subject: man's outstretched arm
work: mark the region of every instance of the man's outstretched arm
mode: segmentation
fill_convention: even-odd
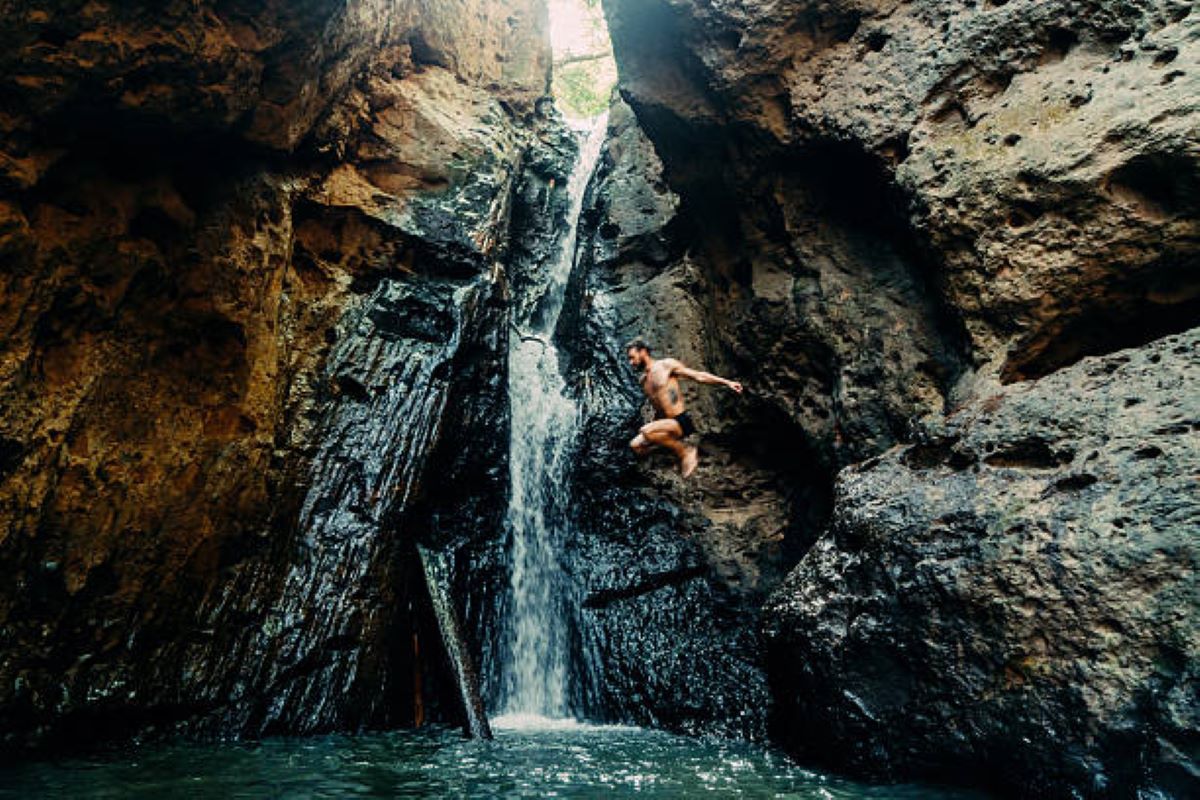
[[[682,378],[686,378],[703,384],[722,385],[727,387],[738,393],[743,391],[742,383],[734,381],[703,371],[690,369],[678,361],[674,361],[672,368],[672,374]]]

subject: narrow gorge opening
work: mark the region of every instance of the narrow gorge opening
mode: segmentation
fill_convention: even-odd
[[[607,113],[617,79],[617,68],[602,6],[600,0],[548,0],[552,61],[551,92],[561,113],[578,127]]]
[[[580,680],[590,672],[579,629],[581,592],[562,562],[571,518],[570,462],[578,445],[579,405],[568,393],[556,336],[568,283],[575,265],[579,225],[587,188],[607,135],[608,103],[616,74],[603,13],[596,0],[553,0],[549,5],[553,59],[552,92],[559,111],[564,115],[575,154],[565,186],[553,181],[543,191],[548,202],[552,193],[563,194],[564,207],[552,250],[515,284],[511,310],[507,372],[510,421],[509,451],[509,501],[506,516],[510,579],[495,657],[487,660],[499,671],[490,701],[498,727],[536,727],[582,716]],[[553,213],[547,201],[539,211]]]

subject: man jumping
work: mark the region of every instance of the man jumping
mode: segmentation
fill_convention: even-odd
[[[639,433],[629,444],[639,457],[655,446],[662,446],[672,451],[678,459],[682,475],[686,478],[694,472],[698,464],[698,450],[696,446],[685,444],[682,440],[695,431],[695,426],[686,410],[678,379],[685,378],[706,384],[723,385],[740,394],[743,390],[742,384],[702,371],[689,369],[676,358],[653,359],[648,344],[640,340],[634,340],[625,347],[630,367],[642,368],[641,384],[656,410],[656,420],[642,426]]]

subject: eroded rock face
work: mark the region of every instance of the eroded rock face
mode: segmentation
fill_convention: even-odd
[[[791,743],[808,756],[882,776],[918,773],[993,783],[1017,793],[1131,796],[1139,789],[1187,797],[1200,779],[1194,759],[1200,641],[1196,624],[1199,504],[1195,481],[1200,457],[1200,329],[1101,358],[1091,358],[1032,384],[1015,385],[963,407],[915,445],[900,447],[841,473],[832,527],[788,578],[764,611],[774,677]]]
[[[1120,795],[1140,786],[1193,792],[1195,726],[1189,697],[1197,601],[1188,569],[1196,554],[1173,521],[1130,543],[1104,527],[1117,508],[1150,526],[1167,502],[1194,528],[1186,481],[1195,453],[1145,463],[1111,450],[1141,437],[1154,449],[1194,384],[1188,338],[1156,340],[1200,325],[1197,208],[1197,76],[1183,65],[1200,40],[1200,23],[1188,4],[1176,2],[959,2],[606,0],[624,97],[661,162],[646,169],[657,196],[675,196],[670,217],[634,187],[597,213],[596,287],[581,298],[600,339],[648,332],[664,349],[742,378],[749,397],[717,408],[707,447],[730,455],[702,466],[692,492],[642,478],[645,493],[667,519],[698,519],[703,530],[722,531],[706,487],[731,486],[726,515],[757,506],[740,472],[758,421],[765,463],[783,491],[839,479],[832,526],[764,612],[781,733],[808,757],[879,775],[939,774],[969,781],[994,776],[1015,794],[1034,788]],[[1014,449],[1012,464],[983,450],[937,449],[945,428],[980,430],[993,411],[1007,429],[987,436],[1054,443]],[[797,524],[806,501],[769,510],[763,524],[778,531],[817,530],[824,512]],[[1108,378],[1081,358],[1147,345]],[[1118,415],[1124,383],[1139,387],[1143,411]],[[1040,602],[1073,623],[1041,630]],[[988,405],[1028,397],[1028,419]],[[619,352],[580,361],[617,375]],[[1083,460],[1094,450],[1117,478],[1090,472]],[[1150,469],[1162,469],[1163,498],[1141,485]],[[1179,556],[1180,567],[1159,563],[1151,540]],[[897,444],[911,445],[913,465],[897,461]],[[629,406],[604,417],[613,435]],[[899,587],[891,563],[915,574]],[[1037,770],[1020,779],[1021,758]],[[1147,618],[1158,628],[1133,632]]]
[[[525,113],[544,90],[549,53],[545,43],[545,11],[542,5],[506,2],[475,6],[449,0],[413,3],[396,0],[363,0],[336,2],[188,2],[105,4],[40,0],[9,11],[0,26],[5,62],[7,107],[32,112],[7,118],[4,130],[20,144],[6,146],[6,172],[31,182],[55,156],[42,150],[45,120],[86,125],[90,116],[99,127],[109,127],[112,114],[128,114],[126,122],[167,123],[176,137],[187,131],[209,134],[228,131],[268,147],[289,150],[297,146],[363,69],[374,63],[401,71],[428,66],[441,67],[475,86],[487,86],[492,96]]]
[[[813,393],[847,399],[848,409],[835,402],[827,433],[871,444],[849,454],[853,460],[892,435],[910,418],[937,408],[965,363],[1008,381],[1040,376],[1086,355],[1136,345],[1196,320],[1197,176],[1195,75],[1179,66],[1197,46],[1197,20],[1187,3],[953,3],[831,2],[708,3],[611,0],[607,5],[624,92],[665,160],[670,183],[711,229],[739,220],[730,245],[744,262],[742,285],[763,298],[769,274],[777,293],[801,306],[801,320],[785,327],[815,342],[797,341],[809,353],[828,350],[834,378],[821,385],[815,365],[799,371],[809,386],[769,376],[795,407]],[[861,396],[878,384],[880,398]]]
[[[426,714],[454,715],[410,553],[413,535],[445,545],[464,539],[466,527],[432,524],[436,510],[424,491],[423,467],[433,462],[463,482],[457,508],[486,516],[503,510],[503,286],[494,264],[503,256],[513,191],[546,80],[545,10],[538,2],[300,3],[36,4],[4,16],[0,183],[0,327],[0,562],[10,579],[0,591],[0,736],[20,745],[179,727],[222,733],[297,732],[402,723]],[[484,468],[454,462],[461,436],[475,437],[480,453],[499,455]],[[415,671],[424,672],[424,709],[414,698]]]

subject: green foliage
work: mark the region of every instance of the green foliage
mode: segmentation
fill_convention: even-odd
[[[600,0],[550,0],[551,38],[554,54],[552,91],[559,109],[568,117],[578,119],[595,117],[607,108],[617,76],[605,19]]]
[[[590,118],[602,113],[608,106],[616,75],[611,60],[601,60],[568,64],[555,70],[553,85],[553,93],[560,108],[567,116],[579,118]]]

